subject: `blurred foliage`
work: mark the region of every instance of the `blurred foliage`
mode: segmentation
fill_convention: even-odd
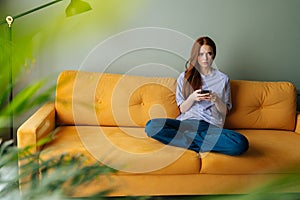
[[[248,193],[242,194],[215,195],[205,196],[192,198],[190,199],[201,200],[300,200],[299,186],[300,184],[300,172],[298,169],[298,172],[293,174],[283,174],[282,177],[271,180],[269,182],[258,185],[254,190],[248,191]],[[291,188],[295,188],[296,187],[298,188],[297,192],[291,192]]]
[[[6,23],[0,25],[0,129],[9,127],[11,114],[17,116],[52,98],[55,86],[45,87],[49,81],[45,78],[32,82],[27,85],[20,85],[19,81],[27,77],[32,69],[36,65],[35,54],[42,50],[46,46],[53,43],[52,38],[60,34],[65,35],[70,38],[85,42],[77,39],[80,34],[78,30],[83,30],[82,25],[86,25],[85,21],[89,16],[78,18],[71,20],[63,16],[62,12],[57,12],[61,7],[57,6],[57,10],[52,5],[49,9],[49,15],[44,12],[37,12],[14,22],[13,29],[9,29]],[[30,150],[32,147],[20,149],[12,145],[13,141],[8,141],[0,144],[0,199],[65,199],[73,194],[76,188],[89,182],[99,175],[109,173],[115,171],[98,163],[94,165],[84,165],[85,159],[83,155],[71,156],[66,154],[53,157],[47,160],[43,160],[39,159],[39,152],[32,154]],[[103,5],[110,7],[110,11],[104,7],[105,15],[110,14],[110,17],[104,19],[111,27],[115,27],[116,23],[110,23],[121,18],[120,13],[130,6],[127,2],[114,1],[115,3],[111,4],[112,1],[102,1]],[[19,190],[19,178],[30,177],[29,181],[24,183],[25,188],[21,194]],[[90,197],[91,198],[99,199],[110,190],[102,191]],[[9,103],[10,90],[14,88],[14,99]],[[25,160],[26,164],[19,169],[17,163]],[[10,66],[12,66],[12,83],[10,83]],[[0,4],[1,16],[3,13],[3,0]],[[36,178],[41,171],[42,173],[41,179]],[[100,1],[94,1],[93,3],[99,5]],[[65,1],[61,4],[64,6],[69,1]],[[88,20],[88,24],[91,25],[91,20]],[[9,4],[6,0],[5,7]],[[40,145],[45,144],[44,140]],[[18,0],[17,4],[21,4]],[[33,21],[34,14],[36,16]],[[94,5],[91,6],[95,9]]]
[[[45,49],[61,43],[62,41],[67,43],[72,44],[72,49],[60,49],[66,54],[71,54],[74,48],[80,48],[82,43],[86,43],[86,39],[96,33],[99,38],[99,32],[106,35],[108,30],[113,30],[120,27],[125,18],[130,18],[141,4],[145,3],[137,0],[122,1],[118,0],[86,1],[93,7],[91,11],[71,17],[66,17],[64,12],[66,7],[71,1],[65,0],[64,1],[22,17],[14,21],[11,30],[6,23],[0,25],[0,129],[10,127],[9,126],[10,114],[11,112],[15,117],[24,112],[33,108],[37,105],[49,100],[53,94],[55,87],[45,88],[49,84],[46,79],[33,81],[28,85],[30,75],[37,67],[41,67],[35,57]],[[5,20],[6,15],[16,15],[40,5],[33,1],[23,4],[18,1],[4,0],[0,2],[0,21]],[[14,97],[11,106],[8,102],[11,87],[14,87]],[[9,83],[9,74],[10,58],[12,63],[12,84]],[[57,72],[50,69],[49,74]],[[63,48],[69,46],[64,44]],[[56,68],[61,66],[51,66]],[[27,4],[31,4],[31,8]],[[2,131],[0,130],[0,138]],[[25,82],[25,86],[22,82]]]
[[[73,38],[78,36],[78,30],[84,29],[77,24],[87,24],[83,22],[90,16],[81,17],[71,21],[60,14],[52,6],[49,9],[54,18],[51,18],[44,12],[35,13],[37,17],[32,21],[33,15],[26,16],[27,21],[22,19],[21,22],[14,22],[13,29],[9,29],[7,24],[0,24],[0,129],[9,126],[11,114],[17,116],[30,109],[51,99],[55,86],[45,87],[49,81],[45,78],[33,82],[27,85],[20,85],[19,81],[27,77],[31,70],[36,65],[35,54],[47,45],[52,43],[51,38],[61,33],[65,34],[69,38]],[[56,156],[46,160],[39,159],[39,152],[35,153],[31,153],[31,146],[21,150],[12,145],[13,141],[7,141],[0,145],[0,199],[65,199],[73,194],[77,188],[93,180],[99,175],[110,173],[115,171],[96,162],[94,165],[85,165],[85,157],[81,155],[73,156],[66,154]],[[110,11],[105,7],[101,15],[106,15],[110,14],[110,18],[103,18],[113,28],[116,24],[111,22],[121,18],[120,13],[130,6],[127,2],[114,1],[115,3],[111,4],[112,1],[102,1],[102,6],[109,7]],[[30,177],[29,181],[21,184],[25,189],[19,192],[19,178]],[[93,199],[100,199],[110,190],[106,190],[89,197]],[[14,90],[14,97],[11,103],[8,101],[12,87]],[[27,161],[19,170],[18,166],[18,161]],[[10,83],[10,66],[12,66],[12,83]],[[40,143],[42,145],[49,141],[47,140]],[[99,5],[100,1],[94,1],[94,3]],[[0,10],[4,9],[2,2]],[[37,178],[41,171],[41,178]],[[90,20],[87,20],[91,26]]]
[[[26,76],[26,71],[31,67],[33,63],[32,48],[32,44],[31,40],[25,38],[20,42],[16,44],[10,41],[9,37],[0,37],[0,82],[0,129],[10,126],[10,115],[17,116],[35,106],[50,100],[55,87],[51,86],[47,88],[43,87],[47,84],[47,79],[43,79],[30,83],[32,84],[20,86],[21,89],[14,93],[14,96],[11,102],[9,102],[9,98],[12,87],[14,89],[18,82],[21,77]],[[8,27],[1,27],[1,35],[7,36],[9,31]],[[10,72],[12,75],[12,79],[10,83]],[[11,72],[10,71],[10,67],[12,67]],[[42,88],[45,90],[41,90]]]
[[[85,164],[86,157],[82,155],[77,155],[73,156],[66,154],[55,156],[45,160],[39,158],[39,152],[35,153],[31,153],[31,147],[27,147],[23,149],[18,149],[17,147],[11,146],[11,141],[7,141],[0,147],[0,199],[40,200],[41,199],[65,199],[70,198],[79,187],[92,181],[100,177],[98,175],[105,175],[114,172],[115,170],[97,163],[89,165]],[[104,190],[90,196],[89,199],[100,199],[111,190]],[[22,182],[22,194],[19,190],[19,178],[23,179],[29,177],[28,181]],[[38,145],[42,145],[52,140],[48,138],[40,141]],[[18,167],[17,165],[18,161],[24,161],[26,162],[20,166],[18,174]]]

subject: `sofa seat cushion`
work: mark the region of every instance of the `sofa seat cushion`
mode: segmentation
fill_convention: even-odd
[[[249,150],[241,156],[234,157],[215,153],[205,153],[201,154],[202,162],[202,167],[200,173],[217,174],[253,174],[292,173],[295,169],[300,167],[300,154],[299,150],[300,142],[300,135],[290,131],[268,130],[236,130],[248,138],[249,142]]]
[[[59,155],[62,153],[78,154],[78,153],[86,155],[89,162],[94,162],[99,161],[119,171],[119,173],[143,173],[166,174],[199,174],[201,162],[197,153],[168,145],[164,145],[157,141],[147,137],[144,131],[144,128],[132,127],[111,127],[89,126],[62,126],[56,129],[55,139],[50,143],[45,146],[41,154],[41,158],[46,158],[52,155]]]

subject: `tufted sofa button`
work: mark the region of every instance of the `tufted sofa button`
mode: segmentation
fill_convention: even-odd
[[[101,99],[97,99],[96,103],[97,102],[99,104],[103,103],[102,102],[102,100]]]

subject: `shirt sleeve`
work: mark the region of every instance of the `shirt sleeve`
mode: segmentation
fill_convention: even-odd
[[[182,89],[184,80],[184,73],[185,72],[181,73],[177,79],[176,95],[176,101],[178,106],[180,106],[184,101],[185,100],[182,93]]]
[[[225,84],[225,102],[228,110],[231,110],[232,106],[231,97],[231,90],[230,83],[230,79],[228,78]]]

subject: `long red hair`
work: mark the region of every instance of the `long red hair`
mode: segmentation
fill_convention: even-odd
[[[186,69],[184,78],[183,91],[183,96],[186,98],[193,92],[198,89],[202,89],[202,81],[200,71],[200,66],[198,62],[198,56],[202,45],[207,45],[211,47],[213,52],[213,59],[215,58],[216,54],[216,46],[214,42],[211,38],[207,37],[199,37],[193,44],[191,52],[190,57],[186,64]]]

